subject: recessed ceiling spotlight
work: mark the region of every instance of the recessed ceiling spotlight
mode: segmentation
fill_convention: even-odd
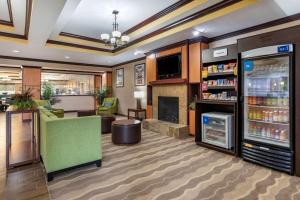
[[[70,59],[70,56],[64,56],[65,59]]]
[[[134,54],[135,55],[143,54],[143,52],[141,51],[135,51]]]
[[[11,52],[15,53],[19,53],[21,51],[18,50],[14,50]]]
[[[192,34],[193,32],[193,36],[197,36],[201,33],[198,31],[193,31]]]

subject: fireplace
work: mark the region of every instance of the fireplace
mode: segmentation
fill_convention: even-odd
[[[179,98],[177,97],[172,97],[158,96],[158,119],[164,121],[175,123],[179,123]]]

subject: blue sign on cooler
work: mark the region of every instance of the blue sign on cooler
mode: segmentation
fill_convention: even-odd
[[[208,124],[209,122],[209,118],[207,116],[203,116],[203,124]]]
[[[244,64],[244,70],[247,71],[252,71],[253,69],[253,61],[245,61]]]
[[[278,46],[278,53],[285,53],[290,51],[289,46],[290,45],[281,45],[283,46]]]

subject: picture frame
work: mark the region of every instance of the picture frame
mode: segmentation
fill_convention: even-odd
[[[141,63],[143,64],[138,64],[134,66],[134,74],[135,82],[135,86],[145,86],[145,81],[146,83],[145,76],[146,78],[145,67],[145,63]]]
[[[124,87],[124,68],[120,68],[116,70],[116,87]]]

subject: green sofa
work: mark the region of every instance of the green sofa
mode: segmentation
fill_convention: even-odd
[[[42,161],[44,164],[48,181],[53,180],[53,176],[57,173],[80,166],[91,164],[96,164],[99,168],[101,165],[102,156],[101,139],[101,116],[92,116],[76,118],[59,118],[48,110],[43,107],[39,107],[40,115],[40,148]]]
[[[112,98],[104,98],[102,105],[98,108],[98,112],[97,113],[98,115],[105,114],[117,114],[118,110],[118,99],[114,97],[110,97]],[[112,104],[110,105],[107,104]]]
[[[35,100],[35,103],[39,106],[41,106],[51,108],[50,111],[51,112],[59,118],[63,118],[64,116],[64,111],[63,109],[59,109],[53,108],[52,107],[49,101],[47,100]]]

